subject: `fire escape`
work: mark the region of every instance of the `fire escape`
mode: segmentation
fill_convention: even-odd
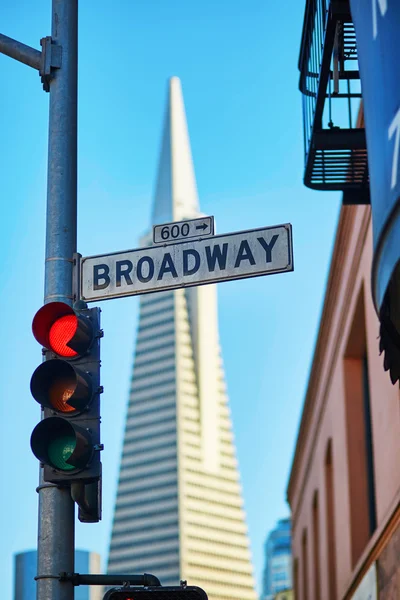
[[[369,204],[369,184],[366,141],[362,113],[360,77],[358,68],[356,38],[348,0],[307,0],[303,28],[299,61],[300,79],[299,87],[302,92],[305,160],[304,182],[306,186],[318,190],[343,191],[343,204]]]

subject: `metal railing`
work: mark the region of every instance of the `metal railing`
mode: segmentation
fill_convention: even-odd
[[[315,189],[368,191],[368,175],[365,133],[357,121],[362,96],[360,86],[355,32],[351,17],[348,0],[307,0],[305,12],[299,61],[300,79],[299,85],[303,100],[303,115],[305,166],[304,182],[307,186]]]

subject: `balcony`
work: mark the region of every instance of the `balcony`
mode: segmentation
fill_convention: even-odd
[[[299,62],[300,78],[300,88],[303,100],[303,113],[305,164],[304,182],[306,186],[318,190],[343,190],[343,202],[347,204],[369,203],[369,183],[365,131],[363,125],[361,102],[361,90],[357,56],[356,38],[348,0],[307,0],[303,28]]]

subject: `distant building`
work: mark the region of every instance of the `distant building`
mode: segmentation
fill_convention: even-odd
[[[14,600],[34,600],[36,597],[36,584],[35,577],[37,573],[37,550],[32,550],[19,553],[14,556]],[[82,573],[100,573],[100,555],[96,553],[82,550],[75,550],[75,572]],[[102,586],[76,586],[74,600],[101,600],[103,596],[103,590]]]
[[[290,589],[292,584],[291,569],[292,571],[291,546],[291,523],[290,519],[283,519],[278,521],[276,528],[269,533],[265,545],[265,563],[263,581],[263,592],[262,596],[263,600],[273,600],[278,592]]]
[[[163,585],[177,585],[181,579],[205,588],[210,600],[255,600],[256,596],[240,481],[218,333],[217,300],[215,284],[140,296],[139,323],[119,479],[108,565],[108,573],[132,573],[149,572],[159,577]],[[180,81],[175,76],[169,82],[169,94],[152,219],[152,225],[201,216]]]
[[[294,600],[293,590],[289,589],[288,589],[277,593],[274,597],[274,600]]]

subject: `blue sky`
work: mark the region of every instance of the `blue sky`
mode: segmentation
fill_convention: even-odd
[[[149,227],[168,77],[175,75],[181,77],[202,212],[215,216],[219,233],[291,222],[293,226],[295,272],[222,284],[218,285],[220,333],[256,577],[260,586],[265,536],[277,519],[287,515],[286,485],[314,346],[340,202],[339,195],[309,191],[302,185],[303,151],[301,109],[297,65],[304,1],[268,2],[264,0],[204,0],[200,3],[177,0],[96,0],[80,2],[79,39],[79,113],[78,250],[85,256],[136,247],[138,238]],[[1,325],[4,339],[1,365],[0,452],[3,484],[0,515],[0,574],[4,598],[12,598],[12,553],[35,547],[37,528],[37,495],[38,465],[28,446],[31,432],[39,418],[39,407],[29,393],[29,379],[42,357],[31,332],[31,320],[42,303],[46,188],[48,94],[43,93],[36,71],[0,55],[0,87]],[[107,554],[138,313],[138,298],[112,300],[103,304],[102,377],[105,392],[102,397],[103,477],[103,521],[99,524],[77,524],[76,546]],[[50,34],[50,0],[7,0],[0,5],[1,32],[39,49],[39,38]]]

